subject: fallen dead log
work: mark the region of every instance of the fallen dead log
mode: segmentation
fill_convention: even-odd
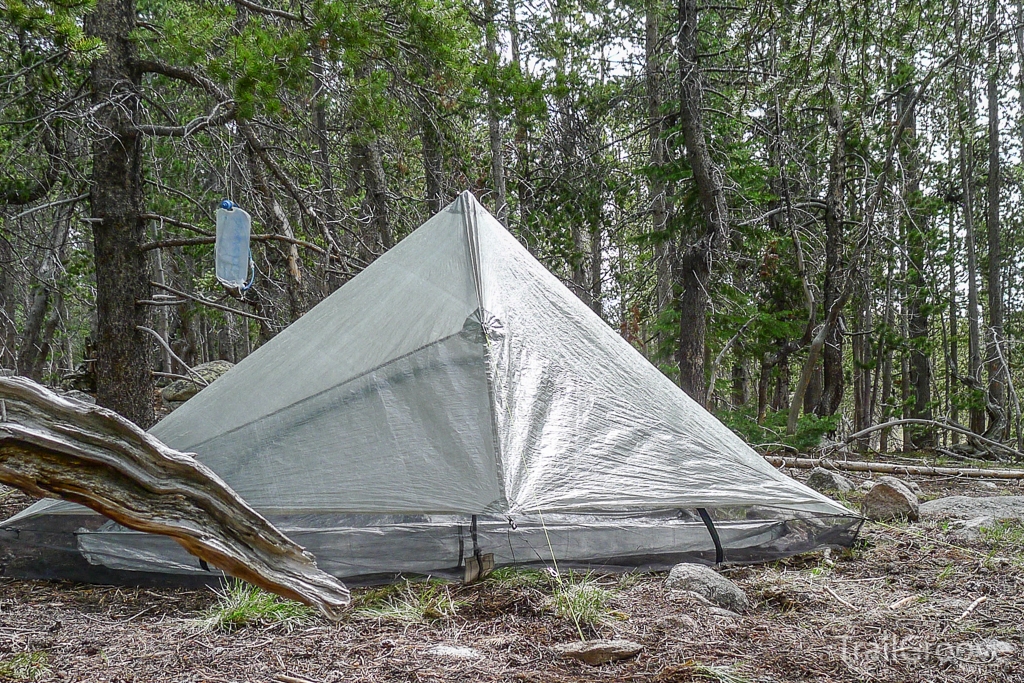
[[[1006,479],[1024,480],[1024,470],[973,468],[958,468],[871,462],[834,460],[825,458],[801,458],[765,455],[765,459],[775,467],[787,467],[801,469],[809,469],[820,467],[827,469],[884,474],[897,474],[931,476]]]
[[[192,554],[230,574],[272,592],[316,607],[327,617],[336,621],[350,600],[349,591],[341,582],[317,568],[314,558],[253,509],[211,470],[188,454],[175,451],[124,418],[105,408],[68,400],[23,377],[0,378],[0,482],[37,496],[60,498],[84,505],[134,530],[171,536]]]

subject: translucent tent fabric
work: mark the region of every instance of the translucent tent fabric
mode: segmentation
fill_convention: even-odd
[[[467,192],[328,298],[154,427],[151,433],[178,450],[195,453],[246,500],[310,549],[327,570],[346,577],[408,572],[435,573],[460,565],[474,549],[496,554],[498,564],[549,557],[583,565],[653,566],[688,557],[706,558],[712,540],[706,524],[691,512],[707,508],[732,559],[748,561],[853,541],[861,520],[844,507],[778,472],[719,421],[693,401],[554,277]],[[172,541],[93,522],[76,536],[75,548],[92,563],[121,571],[189,573],[202,571]],[[72,505],[40,503],[0,527],[39,526],[48,514],[91,514]],[[547,547],[537,548],[537,529],[546,529]],[[474,518],[476,533],[466,536]]]

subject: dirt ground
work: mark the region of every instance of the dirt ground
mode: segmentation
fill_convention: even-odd
[[[843,552],[816,553],[769,565],[741,567],[724,570],[751,598],[751,609],[744,615],[726,614],[688,594],[664,589],[664,575],[565,577],[604,590],[608,600],[596,624],[577,627],[572,619],[559,615],[551,596],[555,585],[541,575],[492,579],[471,586],[414,584],[389,592],[357,590],[357,610],[335,625],[315,616],[288,622],[259,621],[231,629],[204,627],[199,620],[219,602],[213,591],[153,590],[0,579],[0,680],[125,682],[176,681],[312,681],[319,683],[350,681],[655,681],[1024,681],[1024,527],[1005,524],[976,541],[956,541],[943,523],[896,525],[866,524],[856,548]],[[645,646],[636,658],[595,667],[559,657],[550,646],[579,639],[581,630],[586,637],[625,638]],[[447,609],[428,609],[412,622],[367,610],[384,594],[416,600],[427,595],[442,597]],[[994,489],[978,483],[920,478],[925,499],[946,495],[1024,495],[1015,484]],[[0,520],[26,505],[29,498],[0,486]],[[431,650],[438,645],[472,649]]]

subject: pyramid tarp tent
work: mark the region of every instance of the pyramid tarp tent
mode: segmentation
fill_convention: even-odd
[[[174,448],[196,454],[244,498],[317,556],[319,566],[341,577],[374,577],[402,572],[444,574],[476,552],[493,553],[497,564],[557,561],[587,566],[658,567],[680,560],[715,558],[712,526],[727,560],[750,562],[853,541],[861,519],[842,506],[780,473],[662,374],[553,276],[467,192],[328,298],[151,429],[153,434]],[[143,572],[203,576],[205,570],[170,539],[129,531],[74,505],[45,501],[0,525],[27,543],[82,556],[75,573]],[[54,574],[35,565],[7,560],[26,574]],[[57,537],[74,527],[73,545]]]

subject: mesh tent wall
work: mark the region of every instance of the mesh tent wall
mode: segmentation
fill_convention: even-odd
[[[443,575],[458,568],[475,552],[493,553],[497,564],[558,562],[568,565],[615,568],[656,568],[682,560],[715,560],[714,529],[726,561],[757,561],[854,541],[862,518],[778,471],[670,381],[549,272],[467,192],[332,295],[155,426],[151,433],[176,449],[194,453],[252,505],[315,555],[321,568],[350,581],[406,573]],[[47,549],[62,553],[75,578],[164,575],[203,578],[208,572],[170,539],[126,530],[76,505],[44,500],[0,525],[0,552],[9,574],[56,574],[42,567]]]

